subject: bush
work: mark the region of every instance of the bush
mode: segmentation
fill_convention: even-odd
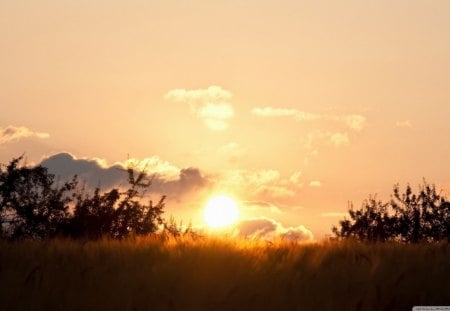
[[[339,222],[339,227],[333,227],[332,230],[336,237],[341,238],[353,238],[359,240],[373,242],[398,241],[409,243],[428,242],[435,242],[443,240],[450,241],[450,202],[443,196],[437,193],[435,186],[425,182],[420,187],[419,194],[413,194],[411,187],[408,185],[403,193],[401,193],[398,184],[394,186],[392,198],[389,202],[384,203],[372,197],[363,202],[361,209],[356,210],[350,204],[349,213],[350,219],[345,219]]]
[[[11,161],[3,171],[0,166],[0,236],[4,238],[13,239],[27,238],[38,239],[60,236],[95,239],[105,236],[113,238],[123,238],[131,234],[141,235],[155,232],[159,226],[164,224],[163,213],[165,195],[155,205],[151,200],[147,205],[141,202],[146,190],[150,187],[151,181],[145,172],[141,172],[136,175],[132,168],[127,169],[128,175],[129,188],[125,191],[115,188],[103,193],[97,187],[91,194],[78,187],[78,180],[75,175],[71,181],[64,182],[61,186],[55,180],[55,176],[49,173],[47,169],[39,165],[34,167],[19,166],[22,156]]]
[[[23,157],[20,157],[11,161],[4,171],[0,169],[0,206],[1,236],[13,239],[22,238],[42,238],[54,236],[58,234],[61,228],[69,219],[69,205],[72,199],[69,193],[75,189],[77,182],[75,178],[72,181],[66,182],[61,186],[55,186],[55,176],[48,173],[47,169],[41,166],[32,167],[18,166]]]

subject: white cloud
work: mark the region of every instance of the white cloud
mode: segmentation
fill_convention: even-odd
[[[197,113],[199,117],[207,119],[211,118],[220,119],[226,119],[231,118],[234,114],[232,107],[230,105],[221,103],[222,104],[213,104],[209,103],[199,108]]]
[[[295,184],[301,184],[301,182],[302,172],[300,171],[296,171],[298,172],[295,172],[290,176],[289,181]]]
[[[36,138],[42,139],[49,138],[50,135],[48,133],[40,132],[36,132],[24,127],[23,127],[8,126],[4,128],[0,128],[0,144],[2,144],[10,142],[19,140],[23,138],[33,137]]]
[[[395,125],[396,127],[401,128],[412,128],[412,126],[413,126],[411,121],[409,120],[406,120],[402,121],[397,121]]]
[[[193,90],[183,89],[175,89],[170,91],[165,94],[165,99],[176,102],[187,103],[191,110],[191,112],[204,121],[205,125],[212,130],[219,131],[226,130],[229,126],[229,121],[234,115],[234,111],[232,103],[231,104],[232,93],[218,86],[211,86],[206,89],[197,89]]]
[[[175,89],[168,92],[165,96],[166,98],[174,101],[183,102],[191,102],[198,101],[211,102],[215,102],[226,101],[232,98],[232,93],[224,89],[219,86],[212,85],[206,89],[197,89],[193,90],[183,89]]]
[[[166,179],[171,180],[177,178],[181,170],[181,169],[174,165],[168,162],[161,159],[157,156],[154,156],[142,159],[131,158],[123,162],[117,162],[113,165],[119,165],[124,168],[131,167],[139,171],[146,171],[152,174],[156,174],[162,176]],[[104,163],[104,167],[108,167],[108,164],[103,159]]]
[[[338,122],[343,124],[350,129],[356,131],[361,131],[366,125],[366,117],[359,115],[348,115],[344,116],[323,114],[311,113],[291,108],[256,107],[252,109],[252,113],[257,116],[264,117],[291,117],[295,120],[299,122],[306,121],[318,121],[316,120],[331,121]]]
[[[235,160],[245,155],[246,151],[239,144],[235,142],[231,142],[223,146],[218,149],[218,153],[225,156],[230,158],[231,160]]]
[[[294,197],[303,186],[300,172],[295,172],[289,176],[282,176],[278,170],[244,170],[226,170],[214,178],[216,188],[222,191],[229,191],[249,200],[260,200],[267,201],[288,199]]]
[[[352,115],[348,116],[340,117],[339,119],[345,122],[350,129],[357,131],[361,131],[366,125],[366,117],[365,117],[361,115]]]
[[[235,225],[236,235],[239,236],[254,239],[266,239],[270,240],[279,238],[294,241],[309,241],[313,240],[313,235],[311,231],[304,226],[300,225],[295,227],[285,227],[280,223],[272,219],[266,218],[255,218],[253,219],[248,219],[240,221],[239,223]]]
[[[321,187],[322,185],[323,184],[319,181],[311,181],[309,184],[310,187]]]
[[[329,138],[333,145],[334,145],[337,147],[348,145],[350,141],[347,133],[335,132],[336,133],[331,133],[329,134]]]
[[[315,154],[317,154],[320,145],[326,144],[331,145],[335,147],[340,147],[348,145],[350,141],[348,134],[344,132],[332,132],[317,130],[309,132],[303,140],[303,147],[309,150]]]
[[[277,108],[267,107],[259,108],[257,107],[252,109],[252,113],[255,115],[265,117],[274,117],[291,116],[295,116],[298,112],[299,111],[295,109],[285,108]]]

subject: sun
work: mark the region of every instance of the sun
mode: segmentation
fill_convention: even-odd
[[[205,206],[204,215],[205,220],[208,226],[212,228],[219,228],[224,227],[230,225],[234,223],[238,220],[239,214],[238,206],[236,202],[231,198],[224,195],[219,195],[221,196],[216,196],[209,200]]]

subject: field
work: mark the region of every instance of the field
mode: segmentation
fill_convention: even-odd
[[[122,241],[104,240],[96,242],[80,242],[69,240],[57,240],[42,242],[25,241],[12,243],[0,241],[0,310],[251,310],[411,310],[413,305],[450,305],[450,247],[447,243],[427,245],[376,244],[372,245],[351,242],[327,242],[304,244],[281,242],[269,243],[265,242],[237,241],[225,238],[173,239],[163,239],[159,237],[147,237]]]

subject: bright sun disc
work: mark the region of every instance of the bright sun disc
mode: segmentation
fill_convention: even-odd
[[[237,203],[232,199],[226,196],[217,196],[210,199],[206,205],[204,214],[205,220],[209,227],[214,228],[218,228],[230,225],[237,221],[239,216]]]

